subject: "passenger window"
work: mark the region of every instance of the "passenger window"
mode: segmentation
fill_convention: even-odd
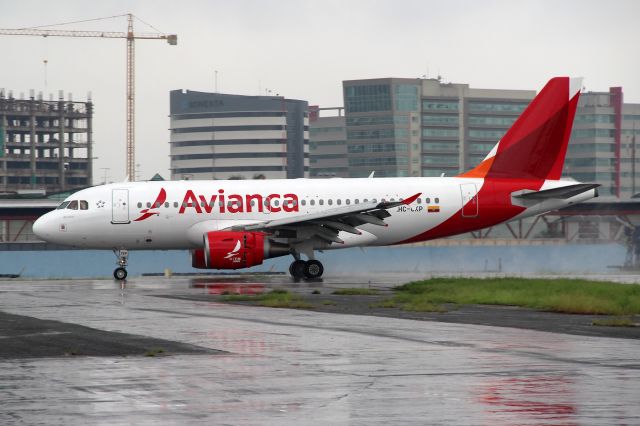
[[[81,200],[80,203],[80,210],[88,210],[88,202],[85,200]]]
[[[70,202],[67,208],[67,209],[78,210],[78,201],[76,200],[74,200]]]
[[[346,199],[345,201],[348,206],[350,203],[350,199]]]
[[[302,199],[304,200],[301,200],[301,205],[304,206],[306,205],[306,200]]]
[[[426,198],[425,202],[428,204],[430,203],[430,198]]]
[[[355,201],[355,204],[359,204],[359,199],[355,199],[354,203]]]
[[[375,199],[376,198],[372,199],[372,202],[376,203],[378,201]]]
[[[364,199],[363,202],[366,203],[368,202],[368,199]]]
[[[313,200],[310,200],[310,205],[314,206],[315,204],[315,200],[311,199]]]
[[[142,207],[142,203],[140,202],[138,202],[137,205],[138,208],[141,208]]]
[[[393,202],[396,200],[393,198],[391,198],[390,201]]]
[[[174,208],[178,208],[178,202],[174,202]]]
[[[276,208],[279,204],[279,200],[277,199],[275,200],[274,201],[274,206],[276,206]]]
[[[164,206],[166,207],[164,208],[169,208],[170,204],[169,202],[165,202]]]
[[[341,205],[341,199],[337,199],[336,203],[338,204],[336,205]]]
[[[421,204],[421,199],[419,198],[417,198],[416,202],[418,203],[416,204]]]
[[[332,205],[333,204],[333,200],[331,199],[328,200],[328,205]]]
[[[70,202],[68,201],[66,201],[62,203],[56,208],[59,209],[64,209],[68,206]]]
[[[322,199],[319,200],[319,205],[323,205],[324,204],[324,200]]]
[[[151,207],[151,203],[149,202],[148,201],[146,205],[148,209],[149,208]]]
[[[439,203],[439,201],[440,203],[439,198],[436,197],[435,199],[435,203]]]

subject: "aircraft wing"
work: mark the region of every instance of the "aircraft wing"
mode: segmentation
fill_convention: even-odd
[[[390,216],[388,209],[413,203],[422,193],[418,193],[408,198],[392,202],[387,201],[379,202],[367,202],[334,208],[311,214],[304,214],[247,225],[232,228],[250,231],[284,231],[283,235],[286,235],[286,231],[304,228],[311,230],[313,235],[330,242],[343,243],[337,236],[340,231],[356,234],[362,233],[356,227],[366,224],[371,224],[379,226],[388,226],[383,220]]]
[[[512,195],[516,198],[527,200],[563,199],[567,199],[587,191],[602,186],[599,184],[586,184],[580,183],[561,187],[538,191],[528,192],[524,192]]]

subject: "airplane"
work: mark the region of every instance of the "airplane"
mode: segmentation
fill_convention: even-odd
[[[265,259],[290,255],[294,258],[288,270],[293,278],[316,279],[323,275],[324,267],[314,254],[318,251],[363,246],[396,245],[452,236],[555,210],[596,197],[598,184],[578,182],[561,178],[565,156],[581,88],[581,79],[555,77],[548,82],[482,162],[473,169],[454,177],[431,177],[238,180],[125,182],[96,186],[73,193],[54,210],[40,217],[33,225],[33,232],[44,241],[89,249],[112,249],[117,257],[117,267],[113,274],[116,280],[126,280],[129,250],[174,249],[190,249],[193,267],[204,269],[240,269],[262,264]]]

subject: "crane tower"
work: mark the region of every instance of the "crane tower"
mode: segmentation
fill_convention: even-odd
[[[57,30],[34,28],[12,29],[0,29],[0,35],[12,35],[56,37],[114,38],[125,39],[127,43],[126,104],[126,120],[127,124],[126,137],[126,172],[130,180],[135,180],[135,66],[135,39],[166,40],[169,45],[177,45],[177,35],[173,34],[153,33],[134,33],[133,28],[133,14],[127,14],[128,25],[127,32],[88,31],[68,30]],[[91,19],[90,21],[108,18]],[[77,21],[73,23],[86,22],[87,21]]]

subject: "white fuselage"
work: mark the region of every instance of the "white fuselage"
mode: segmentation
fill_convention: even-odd
[[[119,183],[94,187],[82,190],[68,197],[67,201],[87,202],[87,209],[57,209],[45,215],[34,224],[34,231],[46,241],[85,248],[108,249],[189,249],[202,247],[204,233],[294,216],[302,219],[311,214],[370,201],[397,201],[420,193],[419,199],[410,204],[389,209],[390,216],[384,220],[387,226],[368,224],[358,226],[361,235],[341,231],[339,236],[345,244],[332,243],[319,248],[340,248],[363,245],[382,245],[397,244],[416,237],[441,224],[457,214],[477,225],[475,229],[495,225],[490,217],[503,207],[493,205],[486,212],[481,194],[472,207],[468,207],[468,197],[476,195],[484,184],[484,178],[447,178],[304,179],[286,180],[175,181]],[[589,191],[566,200],[548,200],[528,207],[511,219],[534,215],[594,197],[594,191]],[[547,189],[576,183],[572,181],[546,181],[542,188]],[[461,233],[452,228],[450,235]],[[158,197],[163,188],[166,197]]]

